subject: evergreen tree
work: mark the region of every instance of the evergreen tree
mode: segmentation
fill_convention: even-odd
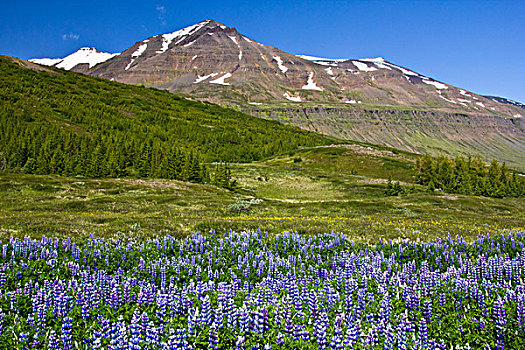
[[[499,165],[497,161],[493,160],[487,168],[479,157],[469,157],[467,161],[462,157],[458,157],[454,160],[444,156],[435,158],[425,155],[421,160],[418,169],[417,179],[420,184],[425,185],[432,191],[437,187],[451,193],[455,193],[482,196],[487,196],[501,198],[509,196],[520,197],[524,196],[523,189],[525,186],[525,180],[518,178],[515,173],[511,174],[505,163]]]
[[[29,174],[33,174],[35,173],[37,168],[37,164],[35,159],[31,157],[29,157],[26,162],[22,169],[24,173]]]

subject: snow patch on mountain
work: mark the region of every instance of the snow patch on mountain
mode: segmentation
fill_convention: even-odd
[[[238,46],[239,44],[236,38],[237,37],[232,36],[228,36],[228,38],[229,38]]]
[[[148,44],[147,43],[140,45],[131,55],[131,59],[127,66],[125,68],[126,72],[129,69],[134,62],[136,58],[140,57],[145,51],[147,48]]]
[[[215,77],[215,76],[219,74],[217,73],[211,73],[211,74],[203,76],[198,76],[196,80],[195,79],[194,83],[199,83],[209,78]]]
[[[333,72],[331,67],[327,67],[329,68],[325,68],[325,70],[327,73],[328,74],[332,76],[333,76]]]
[[[383,63],[379,62],[374,62],[374,63],[377,67],[381,69],[385,69],[392,70],[392,68]]]
[[[361,71],[367,72],[376,71],[377,69],[378,68],[372,67],[370,67],[365,63],[357,61],[352,61],[353,64]]]
[[[438,89],[448,89],[448,88],[445,84],[435,81],[427,79],[423,79],[422,82],[426,84],[435,86]]]
[[[382,63],[386,61],[383,57],[377,57],[375,58],[369,58],[359,59],[359,61],[362,61],[376,63]]]
[[[40,59],[31,59],[28,61],[35,63],[47,66],[53,66],[62,61],[64,59],[58,58],[42,58]]]
[[[419,77],[420,76],[419,74],[404,68],[390,63],[384,62],[383,64],[391,67],[401,71],[402,73],[406,75]]]
[[[300,96],[294,97],[295,96],[291,96],[287,93],[284,93],[283,96],[287,99],[294,102],[302,102],[301,98]]]
[[[147,48],[148,44],[146,43],[141,45],[131,54],[131,58],[132,57],[136,58],[140,56],[144,53]]]
[[[283,65],[283,62],[280,56],[273,56],[273,58],[277,63],[279,68],[282,72],[283,73],[287,73],[285,72],[289,69]]]
[[[168,50],[169,46],[175,39],[180,39],[174,44],[176,45],[186,38],[188,36],[196,32],[204,26],[210,22],[210,20],[207,20],[191,26],[190,26],[174,32],[161,35],[162,37],[162,45],[160,50],[156,51],[156,53],[162,53]]]
[[[322,91],[322,88],[318,87],[314,81],[313,82],[313,77],[314,73],[312,72],[311,71],[308,77],[308,80],[306,85],[302,86],[302,89],[307,90],[313,90]]]
[[[135,60],[136,59],[131,59],[127,66],[125,68],[126,71],[129,69]]]
[[[90,68],[100,63],[104,62],[119,54],[116,53],[111,53],[101,52],[94,48],[84,47],[71,54],[62,59],[57,58],[57,59],[46,58],[40,59],[31,59],[30,61],[32,62],[49,66],[53,66],[67,70],[71,70],[71,69],[79,64],[88,64]]]
[[[82,48],[63,59],[61,62],[56,65],[56,67],[64,69],[69,70],[79,64],[88,64],[90,69],[97,64],[104,62],[119,54],[101,52],[93,48]]]
[[[309,61],[314,61],[316,64],[317,62],[315,61],[327,62],[343,62],[349,60],[347,59],[338,59],[322,58],[313,56],[305,55],[296,55],[296,56]]]
[[[227,73],[222,76],[212,81],[210,81],[210,83],[215,84],[226,85],[230,85],[230,84],[225,82],[224,80],[231,77],[232,75],[231,73]]]
[[[440,97],[448,102],[455,104],[456,104],[458,103],[454,101],[447,98],[443,96],[442,95],[441,91],[437,90],[436,92],[439,96]]]

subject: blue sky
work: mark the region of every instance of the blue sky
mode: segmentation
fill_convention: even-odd
[[[482,94],[493,94],[525,102],[525,1],[426,1],[295,1],[291,0],[269,1],[144,1],[140,0],[114,1],[17,1],[3,0],[0,6],[0,54],[16,56],[22,58],[47,57],[62,57],[83,46],[93,46],[103,51],[119,52],[136,42],[150,36],[173,31],[206,19],[215,19],[262,43],[272,45],[288,52],[333,58],[358,58],[382,56],[392,62],[409,68],[436,79]]]

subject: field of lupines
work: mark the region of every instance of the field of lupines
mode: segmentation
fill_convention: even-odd
[[[125,239],[98,239],[93,237],[81,244],[50,238],[3,241],[0,280],[0,349],[11,349],[339,349],[519,349],[525,347],[525,279],[524,232],[513,232],[497,237],[480,237],[470,244],[459,238],[448,238],[427,243],[400,241],[366,245],[352,242],[342,235],[334,233],[315,236],[305,236],[294,233],[271,235],[261,232],[212,232],[205,234],[197,233],[183,240],[167,237],[141,242]]]

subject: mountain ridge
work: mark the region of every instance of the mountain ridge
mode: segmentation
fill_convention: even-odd
[[[373,106],[404,106],[414,108],[439,109],[454,112],[458,111],[477,114],[490,113],[515,116],[521,112],[512,108],[513,104],[504,103],[442,82],[391,62],[382,57],[355,59],[329,59],[303,55],[293,55],[274,47],[262,44],[217,21],[209,19],[170,33],[160,34],[138,41],[120,53],[103,53],[95,49],[97,57],[96,61],[86,59],[74,61],[70,58],[87,48],[83,48],[63,59],[33,59],[32,62],[50,65],[127,83],[148,85],[192,95],[212,102],[242,104],[308,102],[316,103],[365,104]],[[210,88],[209,84],[228,86],[239,96],[228,101],[227,93],[216,92],[217,86]],[[256,89],[245,81],[258,82],[262,88]],[[203,52],[203,47],[213,54]]]
[[[291,54],[269,45],[264,45],[217,21],[207,20],[174,32],[156,35],[136,42],[125,50],[89,68],[87,63],[71,69],[118,82],[162,89],[190,98],[230,106],[249,114],[290,124],[331,136],[375,143],[419,153],[482,154],[487,161],[494,157],[525,170],[523,155],[525,147],[525,126],[523,122],[524,109],[506,99],[487,97],[437,80],[405,67],[393,63],[382,57],[359,59],[333,59]]]

